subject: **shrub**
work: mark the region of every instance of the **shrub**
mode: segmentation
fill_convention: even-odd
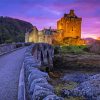
[[[60,46],[54,46],[54,54],[59,54],[60,50]]]

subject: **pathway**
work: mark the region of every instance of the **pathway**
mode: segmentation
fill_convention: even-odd
[[[16,51],[10,53],[2,56],[0,56],[0,100],[17,100],[18,92],[18,86],[20,71],[23,61],[24,57],[24,55],[26,48],[22,48],[24,49],[20,49]]]

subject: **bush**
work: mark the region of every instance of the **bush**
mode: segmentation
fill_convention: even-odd
[[[54,54],[59,54],[60,50],[60,46],[55,46],[54,49]]]

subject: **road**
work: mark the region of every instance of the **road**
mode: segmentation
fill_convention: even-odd
[[[24,57],[24,55],[26,48],[22,48],[22,49],[17,50],[8,54],[6,54],[2,56],[0,56],[0,100],[17,100],[18,92],[18,86],[20,71],[23,61]]]

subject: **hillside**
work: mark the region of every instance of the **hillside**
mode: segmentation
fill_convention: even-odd
[[[33,26],[31,23],[21,20],[8,17],[2,17],[1,15],[0,20],[0,44],[4,43],[19,42],[24,42],[25,35],[26,31],[30,30]]]

